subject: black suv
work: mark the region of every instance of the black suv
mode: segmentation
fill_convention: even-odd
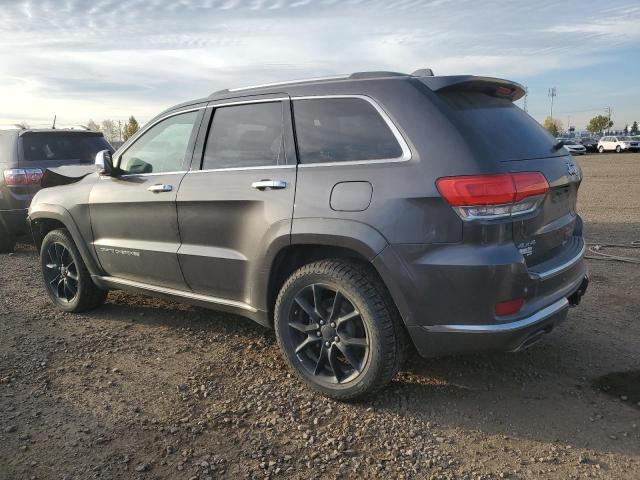
[[[104,138],[103,134],[84,130],[58,129],[27,129],[19,127],[0,129],[0,253],[12,252],[15,245],[16,237],[29,231],[27,221],[27,210],[33,196],[40,188],[40,184],[43,173],[47,168],[71,164],[93,164],[96,155],[99,151],[112,148]]]
[[[103,303],[108,289],[126,289],[237,313],[274,328],[286,361],[304,382],[330,397],[351,400],[387,384],[401,366],[411,344],[424,356],[497,349],[515,351],[529,346],[565,319],[569,305],[578,303],[587,283],[581,221],[575,210],[581,171],[573,158],[538,124],[512,102],[524,95],[521,85],[496,78],[367,72],[348,76],[220,91],[207,98],[183,103],[160,114],[112,156],[103,151],[96,160],[101,170],[67,186],[43,189],[35,198],[29,214],[48,293],[58,307],[69,312],[90,309]]]

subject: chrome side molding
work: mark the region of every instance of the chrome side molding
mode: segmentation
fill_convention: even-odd
[[[110,276],[97,276],[96,279],[105,284],[114,286],[114,288],[121,287],[124,289],[127,287],[156,293],[163,294],[220,305],[232,307],[256,313],[257,309],[246,303],[232,300],[215,297],[202,294],[169,288],[156,286],[144,283]]]

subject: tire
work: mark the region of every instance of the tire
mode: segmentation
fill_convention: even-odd
[[[600,153],[604,153],[605,150],[603,146],[599,146],[598,148],[598,152]]]
[[[615,149],[616,153],[621,153],[621,149],[620,145],[617,145]]]
[[[303,266],[292,274],[280,290],[275,307],[275,329],[278,343],[286,361],[300,379],[314,390],[330,398],[346,401],[358,399],[373,393],[388,384],[402,366],[406,358],[408,346],[407,335],[398,312],[385,287],[371,266],[348,260],[334,259],[319,261]]]
[[[99,288],[95,285],[69,232],[65,229],[58,229],[50,232],[46,235],[42,243],[40,255],[42,273],[46,291],[54,304],[63,311],[76,313],[91,310],[103,304],[108,292]]]
[[[16,236],[12,235],[0,224],[0,254],[5,254],[13,252],[16,244]]]

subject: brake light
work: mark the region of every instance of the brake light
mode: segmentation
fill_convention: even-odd
[[[10,169],[4,171],[4,179],[7,186],[39,185],[43,175],[43,170],[36,168],[29,168],[27,169]]]
[[[505,174],[446,177],[437,180],[436,187],[445,200],[452,206],[463,220],[507,218],[532,212],[538,207],[549,188],[548,182],[541,172],[520,172]]]
[[[517,313],[521,309],[524,304],[524,299],[519,298],[515,299],[501,302],[495,304],[495,314],[498,316],[502,316],[511,315]]]

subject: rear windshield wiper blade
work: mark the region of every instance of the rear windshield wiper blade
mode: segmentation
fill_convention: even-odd
[[[553,152],[557,151],[564,146],[564,143],[561,139],[560,141],[553,145],[552,150]]]

